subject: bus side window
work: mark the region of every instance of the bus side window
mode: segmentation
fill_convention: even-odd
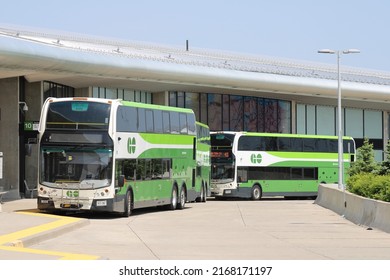
[[[137,118],[138,120],[137,113],[137,108],[132,107],[128,107],[127,109],[128,127],[128,131],[132,132],[136,132],[138,128],[137,127]]]
[[[294,180],[302,180],[303,178],[303,168],[291,168],[291,179]]]
[[[141,108],[138,108],[138,132],[144,132],[146,131],[146,127],[145,122],[146,122],[145,117],[145,109]]]
[[[163,159],[162,162],[162,178],[165,178],[166,179],[171,177],[171,160],[169,159]]]
[[[145,114],[146,112],[146,117],[145,115],[146,121],[146,132],[154,132],[154,126],[153,111],[148,109],[146,109]]]
[[[328,145],[329,141],[326,139],[316,139],[315,143],[316,147],[316,151],[319,152],[323,152],[325,153],[329,151],[329,149]]]
[[[303,179],[306,180],[317,180],[318,178],[318,168],[303,168]]]
[[[290,138],[286,137],[279,137],[278,140],[278,151],[291,151],[291,147]]]
[[[144,180],[145,178],[145,160],[143,159],[139,159],[137,160],[136,169],[136,180]]]
[[[309,138],[305,138],[303,144],[303,151],[306,152],[315,152],[316,150],[316,140],[314,139]]]
[[[163,131],[163,125],[162,121],[163,121],[162,115],[162,111],[160,110],[154,110],[153,114],[154,122],[154,132],[157,133],[162,133]]]
[[[133,107],[120,106],[118,107],[117,116],[117,131],[124,132],[133,132],[137,131],[137,109]]]
[[[330,141],[329,139],[328,147],[328,151],[332,153],[337,153],[338,151],[338,142],[337,138],[336,140],[331,139]]]
[[[136,171],[137,166],[136,161],[135,159],[132,159],[128,160],[124,160],[123,165],[123,175],[125,176],[126,180],[134,180],[134,178]]]
[[[152,179],[162,179],[163,175],[163,168],[162,159],[152,159]]]
[[[171,129],[171,133],[175,134],[179,134],[180,132],[179,117],[179,113],[177,112],[170,112],[170,117]]]
[[[145,178],[143,179],[147,180],[151,180],[152,178],[152,160],[150,159],[146,159],[144,160],[145,166],[144,164],[145,168],[144,166],[145,173],[144,171]]]
[[[195,135],[196,131],[195,122],[195,116],[192,114],[187,114],[188,131],[188,134],[193,135]]]
[[[266,137],[264,138],[265,144],[265,150],[268,151],[277,151],[277,138],[275,137]]]
[[[162,111],[163,129],[163,133],[170,133],[171,131],[170,119],[170,115],[168,111]]]
[[[187,114],[183,113],[179,113],[179,128],[180,134],[188,134],[187,118]]]
[[[248,175],[247,177],[248,171],[246,168],[239,168],[237,171],[237,180],[239,183],[242,182],[247,182],[248,180]]]
[[[291,151],[298,152],[302,152],[303,146],[303,142],[301,138],[290,138],[291,147]]]

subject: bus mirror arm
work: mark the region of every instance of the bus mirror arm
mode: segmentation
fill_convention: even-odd
[[[32,152],[32,144],[28,143],[29,144],[25,144],[25,155],[27,156],[31,156]]]
[[[124,186],[125,182],[125,177],[124,175],[120,175],[118,178],[118,187],[121,188]]]

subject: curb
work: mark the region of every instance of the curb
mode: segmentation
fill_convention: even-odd
[[[52,229],[16,240],[5,243],[4,246],[23,247],[28,247],[39,243],[46,240],[54,238],[80,228],[89,224],[90,222],[89,220],[85,219],[81,219],[72,223],[60,226],[60,227]]]
[[[348,220],[356,224],[367,227],[369,229],[376,228],[385,232],[390,233],[390,203],[362,197],[351,193],[347,191],[344,192],[338,189],[337,185],[332,184],[326,185],[320,184],[318,190],[318,196],[314,203],[330,210],[344,217]]]

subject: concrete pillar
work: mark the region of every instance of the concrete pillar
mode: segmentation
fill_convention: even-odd
[[[297,132],[297,119],[296,108],[297,104],[295,100],[291,100],[291,133],[296,134]]]
[[[0,80],[0,150],[3,154],[3,167],[2,178],[0,178],[0,186],[2,186],[7,193],[4,197],[7,198],[19,198],[19,102],[18,77],[1,79]]]

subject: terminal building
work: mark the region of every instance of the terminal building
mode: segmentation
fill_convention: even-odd
[[[12,199],[30,195],[31,191],[37,184],[38,161],[37,132],[41,108],[45,99],[49,97],[91,97],[117,99],[189,108],[195,112],[197,120],[207,123],[212,131],[222,130],[334,135],[338,133],[337,117],[338,76],[337,65],[240,54],[214,50],[194,49],[185,43],[181,48],[148,43],[141,43],[78,35],[0,27],[0,191],[7,191],[6,197]],[[343,134],[354,137],[358,148],[367,137],[374,146],[376,160],[381,161],[385,156],[383,152],[389,139],[390,107],[390,73],[365,69],[341,66],[342,111]],[[26,144],[30,144],[31,151],[27,151]]]

